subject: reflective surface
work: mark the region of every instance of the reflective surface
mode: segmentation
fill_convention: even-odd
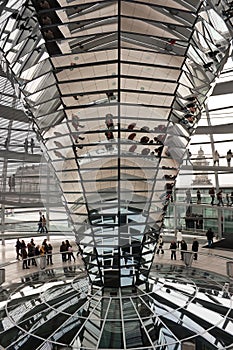
[[[229,8],[228,3],[222,0],[220,5],[210,1],[150,1],[144,2],[118,1],[102,1],[95,3],[88,1],[43,1],[30,3],[22,1],[6,1],[2,10],[0,26],[1,36],[0,47],[4,55],[6,65],[5,70],[16,79],[21,96],[47,153],[48,159],[52,164],[63,194],[63,201],[71,220],[91,280],[95,285],[120,287],[139,284],[147,279],[151,265],[157,237],[161,228],[169,197],[187,146],[201,116],[201,109],[213,82],[221,70],[228,55],[231,36],[228,16],[223,12]]]
[[[115,289],[109,288],[90,288],[88,280],[78,266],[67,266],[62,269],[51,269],[44,271],[40,271],[21,279],[21,283],[12,284],[1,292],[1,302],[0,345],[7,349],[97,349],[179,349],[186,344],[193,345],[196,350],[204,347],[208,349],[230,349],[233,342],[232,295],[227,287],[228,279],[220,275],[195,268],[157,264],[152,270],[148,282],[139,287]]]

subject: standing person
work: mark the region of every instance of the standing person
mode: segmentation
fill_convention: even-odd
[[[52,252],[53,248],[51,244],[49,243],[47,247],[47,265],[51,264],[52,265],[53,265],[52,258]]]
[[[209,191],[209,192],[211,199],[211,205],[214,205],[215,195],[215,190],[213,186]]]
[[[184,260],[184,251],[187,251],[187,242],[186,244],[185,240],[182,239],[181,244],[181,260]]]
[[[40,248],[40,267],[41,269],[45,269],[46,265],[46,249],[44,245],[42,244]]]
[[[11,193],[12,189],[12,176],[9,176],[8,181],[9,190]]]
[[[21,251],[24,247],[26,250],[26,244],[24,240],[22,240],[21,243]]]
[[[15,244],[16,250],[16,259],[19,260],[20,260],[19,257],[20,255],[22,258],[21,252],[20,254],[22,245],[21,243],[19,239],[19,237],[16,242],[16,246]]]
[[[173,240],[170,245],[171,255],[171,260],[173,260],[173,257],[175,261],[176,259],[176,253],[177,245],[175,241]]]
[[[226,196],[227,206],[230,206],[230,198],[228,193],[226,193]]]
[[[231,201],[230,206],[232,206],[233,204],[233,190],[230,195],[230,199]]]
[[[60,252],[62,256],[62,262],[66,262],[67,259],[66,258],[67,252],[66,254],[67,250],[67,247],[64,241],[62,241],[62,244],[60,246]]]
[[[213,155],[213,163],[214,167],[215,165],[219,166],[219,162],[220,156],[217,150],[216,149]]]
[[[12,176],[11,183],[13,192],[14,190],[15,192],[15,187],[16,183],[15,178],[15,174],[13,174]]]
[[[201,202],[201,193],[199,189],[198,188],[196,193],[197,197],[197,204],[200,204]]]
[[[71,258],[73,258],[74,263],[76,259],[75,258],[73,253],[73,249],[71,245],[68,247],[68,261],[71,261]]]
[[[177,248],[179,248],[180,243],[181,245],[182,237],[182,232],[179,230],[177,230],[176,234]]]
[[[35,266],[37,266],[39,264],[40,256],[40,245],[37,245],[35,248],[35,262],[36,262]]]
[[[229,149],[226,156],[228,168],[229,166],[230,168],[232,155],[231,149]]]
[[[194,253],[194,260],[197,260],[197,253],[199,249],[199,243],[195,237],[193,240],[192,246],[192,250]]]
[[[218,201],[217,206],[221,206],[220,205],[224,206],[223,199],[223,191],[221,190],[219,190],[217,194],[217,199]]]
[[[46,224],[46,219],[44,215],[42,215],[42,232],[46,231],[44,232],[48,233],[48,230]]]
[[[28,140],[29,139],[25,138],[24,143],[24,148],[26,153],[28,153]]]
[[[186,194],[186,203],[192,203],[192,200],[191,193],[190,189],[187,189]]]
[[[48,246],[47,239],[44,239],[42,243],[42,247],[43,245],[45,249],[45,253],[47,253],[48,249]]]
[[[160,236],[157,243],[158,247],[157,252],[157,254],[159,254],[161,250],[161,254],[164,254],[163,245],[164,243],[162,235],[160,235]]]
[[[4,143],[4,147],[6,148],[7,151],[9,147],[9,144],[10,142],[8,137],[7,136]]]
[[[21,251],[23,263],[22,266],[23,269],[29,269],[28,265],[28,261],[27,260],[28,256],[27,252],[26,247],[23,247]]]
[[[30,266],[31,262],[33,267],[33,265],[37,266],[35,258],[35,247],[30,241],[30,244],[29,242],[27,246],[28,250],[28,266]]]
[[[213,243],[214,233],[212,229],[210,228],[209,227],[206,233],[207,240],[208,244],[208,246],[210,249]]]
[[[34,151],[35,143],[33,138],[31,138],[30,145],[31,152],[33,155]]]

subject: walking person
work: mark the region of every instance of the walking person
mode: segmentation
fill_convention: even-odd
[[[39,216],[38,227],[37,232],[42,233],[43,230],[42,225],[42,213],[43,212],[39,211]]]
[[[199,243],[195,237],[193,240],[192,246],[192,250],[194,253],[194,260],[198,260],[197,259],[198,254],[197,253],[199,249]]]
[[[218,201],[217,206],[221,206],[220,205],[224,206],[223,199],[223,191],[221,190],[219,190],[217,194],[217,199]]]
[[[176,260],[176,253],[177,245],[175,241],[173,240],[170,245],[171,255],[171,260],[174,260],[172,259]]]
[[[158,248],[156,253],[159,254],[161,251],[161,254],[164,254],[163,245],[164,243],[162,235],[160,235],[160,236],[157,243]]]
[[[215,197],[215,190],[213,186],[209,191],[209,192],[211,199],[211,205],[214,205]]]
[[[207,232],[206,233],[207,240],[208,244],[208,246],[210,249],[213,243],[214,233],[212,229],[213,228],[208,228]]]
[[[230,167],[231,163],[232,153],[231,149],[229,149],[226,156],[227,162],[228,167]]]
[[[48,233],[48,230],[46,224],[46,220],[45,215],[42,215],[42,230],[43,234],[44,232]]]
[[[182,239],[181,242],[180,246],[181,252],[181,260],[184,260],[184,254],[186,250],[187,252],[187,242],[186,244],[185,240]]]
[[[216,149],[213,155],[213,163],[214,167],[215,165],[219,166],[219,162],[220,156],[217,150]]]

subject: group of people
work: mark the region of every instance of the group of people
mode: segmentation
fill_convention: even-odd
[[[30,269],[30,266],[40,267],[40,269],[45,269],[45,267],[49,265],[53,265],[53,247],[51,243],[47,242],[47,239],[44,239],[41,244],[35,244],[33,237],[26,245],[25,241],[18,238],[15,245],[16,251],[16,259],[18,260],[22,259],[22,269]],[[66,262],[77,261],[74,255],[72,246],[68,240],[65,241],[62,241],[62,244],[60,246],[60,251],[62,258],[62,262]]]
[[[213,155],[213,165],[219,166],[220,155],[218,151],[216,149]],[[231,150],[230,148],[227,152],[226,157],[227,162],[227,166],[230,167],[231,165],[231,159],[233,155]]]
[[[35,142],[33,138],[31,138],[30,143],[27,138],[25,138],[24,143],[24,148],[26,153],[28,153],[29,148],[29,146],[32,154],[34,153]]]
[[[180,252],[180,259],[184,261],[184,257],[185,251],[189,250],[188,249],[188,246],[186,242],[182,237],[182,233],[178,230],[176,233],[176,240],[172,240],[170,244],[169,248],[171,252],[171,260],[176,260],[177,258],[177,251],[179,248]],[[195,238],[194,238],[192,243],[191,250],[193,253],[193,259],[197,261],[199,247],[199,243],[197,239]],[[160,236],[157,243],[157,252],[156,250],[157,255],[162,254],[164,254],[164,247],[163,249],[164,242],[163,237],[161,234]]]
[[[23,146],[26,153],[28,153],[29,150],[29,148],[32,154],[34,153],[35,143],[34,139],[32,138],[31,137],[30,142],[26,137],[24,140]],[[4,142],[4,146],[6,150],[9,150],[10,142],[9,136],[8,138],[7,136]]]
[[[229,193],[224,193],[222,189],[215,190],[214,186],[209,189],[209,193],[211,200],[210,204],[213,205],[215,204],[215,200],[217,200],[217,206],[224,206],[224,202],[227,206],[232,206],[233,204],[233,191],[232,191]],[[190,189],[187,189],[185,195],[186,193],[186,203],[192,204],[193,202],[193,198]],[[196,192],[196,202],[197,204],[201,204],[202,202],[202,195],[200,189],[197,189]]]
[[[24,240],[19,241],[19,237],[16,242],[16,259],[18,260],[22,259],[22,268],[25,269],[30,269],[30,266],[35,266],[35,267],[39,265],[41,269],[45,269],[46,265],[53,265],[52,256],[53,247],[52,246],[50,242],[49,244],[45,238],[40,246],[40,244],[35,244],[33,237],[27,245]]]
[[[211,199],[211,203],[209,204],[214,205],[215,203],[215,196],[217,200],[217,206],[224,206],[224,200],[223,202],[224,194],[222,189],[220,189],[217,191],[216,192],[214,187],[213,187],[209,189],[209,194]],[[233,204],[233,191],[229,194],[230,193],[226,193],[225,199],[226,201],[226,205],[228,206],[232,206]]]

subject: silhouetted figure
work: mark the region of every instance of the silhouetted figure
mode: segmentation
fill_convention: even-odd
[[[60,246],[60,252],[62,256],[62,262],[66,262],[67,259],[66,258],[67,252],[66,254],[67,250],[67,246],[63,240],[62,243]]]
[[[207,232],[206,233],[207,240],[208,244],[208,246],[210,249],[213,243],[214,233],[211,228],[208,228]]]
[[[211,205],[214,205],[215,195],[215,190],[213,186],[209,191],[209,194],[211,198]]]
[[[227,161],[227,164],[229,168],[231,164],[232,153],[231,150],[232,149],[228,150],[226,157]]]
[[[186,194],[186,202],[188,203],[192,203],[192,200],[191,193],[190,189],[187,189]]]
[[[171,255],[171,260],[174,260],[172,259],[176,260],[176,253],[177,245],[175,241],[172,241],[170,245]]]
[[[4,143],[4,147],[5,147],[7,151],[9,148],[9,142],[10,144],[9,139],[7,136]]]
[[[232,207],[233,203],[233,190],[230,195],[230,198],[231,202],[230,204]]]
[[[186,244],[185,240],[181,240],[180,246],[181,252],[181,260],[184,260],[184,251],[187,251],[187,242]]]
[[[24,148],[26,153],[28,153],[28,140],[29,139],[25,138],[24,143]]]
[[[15,191],[16,182],[15,179],[15,174],[13,174],[11,178],[11,181],[12,191]]]
[[[19,237],[16,242],[16,246],[15,244],[16,250],[16,259],[19,260],[19,257],[22,256],[20,252],[21,252],[21,249],[22,245],[19,239]]]
[[[200,204],[201,202],[201,193],[199,189],[198,189],[196,193],[197,195],[197,204]]]
[[[8,181],[9,190],[11,193],[12,189],[12,176],[9,176]]]
[[[197,255],[198,257],[197,253],[199,249],[199,243],[195,237],[193,240],[192,246],[192,250],[194,253],[194,260],[197,260]]]
[[[31,138],[30,145],[31,152],[33,155],[34,151],[35,143],[33,138]]]

